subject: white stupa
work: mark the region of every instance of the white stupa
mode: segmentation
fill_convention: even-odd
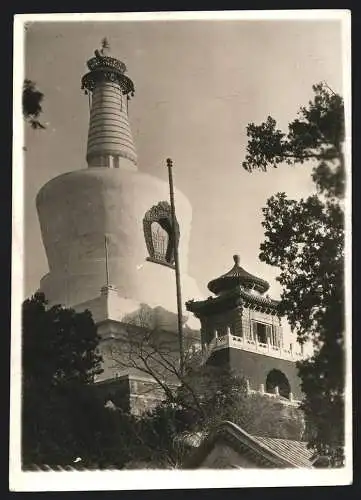
[[[87,150],[88,168],[70,171],[51,180],[40,189],[36,200],[43,241],[50,271],[42,278],[40,287],[51,304],[59,303],[77,310],[90,309],[103,336],[111,324],[123,322],[143,304],[150,306],[157,314],[157,320],[162,329],[177,332],[176,315],[177,311],[174,254],[168,184],[157,178],[140,172],[137,167],[137,157],[128,118],[128,104],[134,93],[133,81],[127,76],[125,64],[109,55],[108,45],[104,43],[101,51],[95,51],[95,55],[87,63],[89,71],[82,79],[82,87],[91,99],[91,106]],[[183,303],[192,298],[201,296],[195,280],[188,275],[188,252],[192,214],[191,206],[187,198],[176,188],[175,195],[180,267]],[[184,322],[192,329],[199,329],[198,322],[184,309]]]

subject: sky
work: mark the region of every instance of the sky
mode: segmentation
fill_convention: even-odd
[[[36,83],[45,96],[41,118],[47,129],[34,131],[26,127],[24,224],[25,230],[25,296],[31,295],[38,287],[40,279],[48,270],[35,205],[36,194],[45,182],[60,174],[87,167],[85,157],[89,115],[88,99],[80,89],[81,76],[87,71],[86,62],[100,46],[101,39],[106,36],[110,43],[112,55],[126,63],[129,77],[134,81],[136,92],[129,109],[130,121],[137,150],[139,170],[167,181],[166,157],[174,159],[174,185],[187,196],[193,208],[193,217],[189,255],[189,274],[195,278],[202,294],[208,296],[207,282],[232,268],[234,253],[240,254],[241,267],[270,282],[270,295],[277,300],[281,290],[275,279],[278,270],[258,261],[259,247],[263,239],[262,210],[268,198],[281,190],[293,198],[305,197],[314,191],[309,166],[284,166],[266,173],[256,172],[249,174],[241,168],[247,145],[246,127],[249,122],[260,123],[270,115],[276,119],[279,127],[285,129],[297,112],[312,96],[312,85],[324,80],[336,92],[342,93],[342,67],[341,22],[336,20],[320,21],[248,21],[197,21],[33,22],[28,27],[25,40],[25,76]]]

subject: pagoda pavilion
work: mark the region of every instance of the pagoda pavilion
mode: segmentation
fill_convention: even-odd
[[[291,343],[288,347],[284,343],[283,332],[278,307],[279,303],[265,295],[269,288],[268,282],[251,274],[241,267],[239,255],[234,255],[234,267],[227,272],[209,282],[208,289],[216,295],[204,300],[191,300],[186,303],[187,310],[192,312],[201,321],[201,339],[203,352],[208,361],[226,365],[244,376],[247,381],[249,389],[275,395],[288,400],[301,399],[302,395],[296,365],[296,361],[302,358],[302,351]]]

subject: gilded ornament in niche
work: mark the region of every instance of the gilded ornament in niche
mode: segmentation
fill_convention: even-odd
[[[178,245],[180,234],[178,222],[176,220],[175,235],[175,239],[172,228],[172,220],[170,204],[166,201],[162,201],[155,205],[145,214],[143,221],[143,227],[146,244],[149,255],[148,260],[172,266],[174,265],[174,257],[175,245]]]

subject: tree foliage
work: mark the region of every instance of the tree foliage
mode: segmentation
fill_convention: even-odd
[[[42,106],[42,102],[44,98],[44,94],[37,89],[35,83],[29,79],[25,79],[23,84],[22,103],[23,115],[24,119],[28,122],[33,129],[45,129],[46,127],[39,121],[39,117],[43,111]]]
[[[135,335],[134,325],[130,325],[132,342],[127,351],[125,342],[121,342],[121,365],[128,368],[138,367],[138,371],[151,377],[162,395],[158,404],[141,415],[132,415],[112,401],[105,402],[92,381],[95,375],[101,372],[101,358],[97,353],[98,339],[95,325],[89,312],[80,313],[58,306],[48,307],[44,295],[39,293],[23,303],[23,466],[32,464],[71,465],[78,456],[83,467],[98,468],[180,468],[187,454],[222,420],[231,420],[253,434],[294,439],[300,439],[303,434],[302,414],[295,414],[296,409],[286,409],[279,401],[247,393],[244,377],[223,367],[205,363],[199,352],[188,347],[185,372],[180,374],[178,358],[174,356],[173,345],[156,335],[157,329],[145,331],[145,324],[149,325],[149,308],[143,307],[133,320],[136,325],[142,325],[142,334]]]
[[[22,312],[23,340],[23,367],[26,380],[34,380],[40,384],[54,386],[69,382],[86,383],[92,382],[96,374],[101,373],[101,356],[96,352],[99,340],[95,324],[89,311],[78,313],[71,309],[64,308],[58,305],[48,308],[44,294],[36,293],[32,298],[24,301]]]
[[[231,370],[226,366],[220,366],[209,364],[205,364],[187,372],[187,386],[181,385],[177,394],[179,403],[189,409],[191,405],[183,405],[189,397],[187,387],[191,386],[194,393],[198,399],[199,405],[193,407],[191,416],[192,420],[192,430],[206,434],[223,421],[229,420],[239,425],[248,432],[255,435],[298,440],[303,439],[304,425],[302,412],[293,406],[286,406],[279,398],[262,395],[248,390],[245,379],[241,373]]]
[[[342,152],[342,147],[344,139],[344,108],[343,99],[329,89],[323,82],[313,86],[314,100],[309,102],[308,107],[301,107],[298,117],[288,125],[288,133],[282,132],[277,126],[276,120],[268,115],[267,121],[258,126],[251,122],[247,128],[247,134],[249,138],[245,160],[242,164],[243,168],[249,172],[258,169],[264,171],[271,167],[276,168],[280,164],[302,164],[307,161],[315,161],[312,177],[320,193],[328,197],[340,197],[344,194],[345,181],[344,158]]]
[[[243,378],[220,368],[208,371],[209,366],[205,366],[196,374],[188,375],[188,387],[180,386],[175,397],[170,401],[166,398],[154,408],[135,418],[135,423],[131,426],[132,442],[130,460],[125,468],[181,468],[186,458],[215,427],[225,420],[229,420],[239,425],[248,432],[254,435],[277,438],[302,440],[304,436],[304,424],[303,413],[299,408],[286,406],[276,398],[266,397],[256,393],[247,393]],[[207,385],[198,382],[201,374],[204,383],[207,379]],[[191,395],[187,390],[190,384],[193,388]],[[194,393],[197,394],[198,401],[195,405]]]
[[[96,374],[101,372],[101,357],[97,354],[98,338],[95,324],[89,311],[80,313],[58,306],[48,307],[44,295],[37,292],[32,298],[24,301],[22,309],[22,360],[23,370],[22,433],[23,437],[22,446],[24,465],[33,462],[55,464],[69,464],[78,456],[90,457],[93,453],[97,434],[101,428],[108,429],[110,425],[100,422],[109,420],[90,388]]]
[[[278,193],[270,198],[263,210],[265,234],[265,240],[261,245],[260,260],[280,269],[277,279],[282,286],[280,312],[287,317],[292,329],[296,331],[300,344],[312,339],[314,347],[314,355],[298,364],[305,399],[303,405],[310,430],[310,446],[320,453],[330,456],[332,465],[342,465],[344,438],[344,390],[345,380],[344,369],[344,220],[343,199],[345,187],[345,173],[343,149],[344,133],[344,107],[342,97],[332,92],[324,83],[313,86],[314,98],[306,107],[302,107],[297,118],[289,124],[287,135],[279,130],[274,119],[270,117],[260,125],[249,124],[247,131],[249,139],[246,158],[242,165],[249,172],[259,169],[265,171],[282,163],[292,165],[311,161],[313,165],[312,177],[319,193],[300,200],[289,199],[285,193]]]

